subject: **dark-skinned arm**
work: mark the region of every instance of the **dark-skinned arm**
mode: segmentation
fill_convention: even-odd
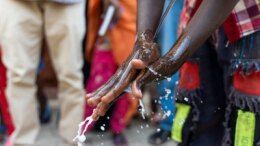
[[[132,54],[128,58],[118,70],[116,74],[104,85],[94,92],[86,95],[86,97],[88,100],[88,104],[93,106],[97,106],[96,111],[95,109],[92,117],[97,121],[98,117],[104,115],[105,111],[109,108],[110,103],[116,100],[116,99],[130,84],[134,80],[138,74],[137,70],[133,68],[130,62],[134,59],[142,60],[145,64],[149,65],[155,62],[159,57],[159,48],[157,44],[155,44],[153,40],[155,32],[162,14],[164,5],[164,0],[138,0],[138,21],[137,30],[138,28],[137,38]]]
[[[142,74],[137,78],[132,87],[134,93],[136,97],[141,97],[142,95],[139,87],[146,83],[150,82],[156,79],[160,80],[175,73],[181,66],[187,58],[191,57],[194,53],[206,40],[224,21],[228,16],[239,0],[204,0],[194,16],[191,20],[186,29],[180,36],[177,41],[172,48],[166,55],[162,57],[150,66],[150,72],[148,69],[144,70]],[[142,69],[146,68],[143,61],[138,60],[131,61],[136,68]],[[151,70],[154,72],[152,74]]]

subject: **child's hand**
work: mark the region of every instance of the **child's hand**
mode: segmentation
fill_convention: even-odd
[[[135,59],[138,59],[143,61],[145,65],[149,65],[156,61],[160,56],[159,53],[159,46],[155,43],[153,41],[153,37],[150,31],[140,34],[139,38],[136,43],[134,49],[133,53],[129,56],[127,60],[110,79],[107,83],[94,92],[86,95],[86,97],[88,100],[88,104],[92,106],[97,106],[97,107],[93,114],[93,119],[97,120],[99,116],[103,116],[110,105],[120,94],[124,92],[124,91],[136,77],[139,73],[140,68],[136,68],[136,67],[132,65],[131,61]]]

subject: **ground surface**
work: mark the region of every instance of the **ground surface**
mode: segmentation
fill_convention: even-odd
[[[129,142],[129,146],[152,146],[147,142],[147,138],[155,129],[156,128],[150,126],[149,123],[143,121],[137,120],[135,120],[129,128],[125,131],[125,135],[127,136]],[[67,146],[59,137],[57,133],[56,119],[54,118],[53,118],[51,123],[47,125],[42,126],[42,128],[39,136],[37,140],[36,146]],[[93,132],[94,133],[90,133],[87,135],[88,139],[87,144],[86,142],[85,146],[113,146],[113,144],[111,138],[111,134],[108,132],[97,133]],[[170,141],[163,145],[161,146],[176,146],[175,142]],[[52,104],[53,110],[53,112],[56,113],[55,111],[57,106],[55,102]],[[3,144],[0,144],[0,146],[3,146]]]

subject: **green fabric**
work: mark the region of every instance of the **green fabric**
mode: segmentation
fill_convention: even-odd
[[[238,114],[236,124],[235,141],[235,146],[254,146],[254,142],[255,126],[256,118],[254,113],[240,110],[238,110]]]
[[[176,113],[175,118],[172,129],[172,139],[180,143],[182,142],[182,132],[184,124],[190,112],[191,106],[186,104],[176,103],[177,112]]]

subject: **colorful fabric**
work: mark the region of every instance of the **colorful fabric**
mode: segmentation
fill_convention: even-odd
[[[254,144],[254,137],[255,131],[256,117],[254,113],[240,110],[238,110],[238,114],[236,126],[235,139],[235,146],[253,146]]]
[[[260,1],[258,0],[239,0],[238,4],[235,7],[232,13],[231,14],[224,23],[223,25],[224,25],[225,32],[230,42],[232,43],[243,37],[251,34],[260,30]],[[184,8],[182,12],[180,24],[179,28],[179,32],[180,32],[184,29],[185,29],[189,21],[192,17],[193,15],[196,11],[202,0],[186,0]]]
[[[226,21],[225,20],[224,26],[225,32],[227,35],[230,42],[234,42],[239,39],[243,37],[251,34],[255,32],[260,30],[260,1],[258,0],[240,0],[236,6],[235,7],[232,13]]]
[[[180,69],[180,74],[179,87],[184,89],[193,90],[198,89],[200,86],[200,76],[199,67],[198,63],[193,62],[189,61],[186,61]]]
[[[2,63],[1,58],[1,52],[0,55],[0,108],[3,119],[4,125],[6,126],[7,132],[8,135],[12,135],[11,134],[14,130],[14,126],[12,121],[11,114],[10,116],[7,100],[5,94],[6,85],[7,81],[6,76],[6,69]]]
[[[233,82],[233,84],[234,88],[244,93],[251,95],[259,96],[260,94],[260,72],[254,72],[248,75],[240,74],[239,71],[236,71],[234,75]]]
[[[101,86],[107,81],[108,81],[111,76],[115,73],[117,69],[117,65],[115,61],[111,50],[109,50],[106,48],[101,48],[104,47],[108,47],[106,46],[102,46],[99,44],[97,44],[95,49],[93,53],[93,59],[91,63],[90,76],[86,86],[86,90],[88,93],[93,91],[100,87]],[[112,115],[110,119],[110,123],[112,131],[112,132],[117,133],[119,133],[123,131],[126,125],[125,120],[125,116],[127,112],[128,108],[128,97],[126,93],[125,95],[118,100],[115,104]],[[91,115],[95,107],[91,107],[86,104],[85,107],[85,117],[87,117]],[[95,123],[93,123],[89,126],[88,131],[92,129],[93,128]]]
[[[133,46],[134,46],[136,30],[136,25],[137,5],[137,1],[133,0],[120,0],[120,13],[118,21],[116,23],[107,33],[111,42],[111,46],[113,55],[117,64],[119,65],[122,64],[132,51]],[[98,31],[102,21],[101,16],[103,12],[102,11],[102,2],[99,0],[89,0],[88,3],[88,23],[86,47],[86,57],[88,61],[91,61],[92,54],[93,52],[94,46],[97,40]]]
[[[190,112],[191,108],[191,106],[186,104],[177,103],[176,105],[177,109],[177,111],[175,119],[172,130],[172,139],[180,143],[182,142],[182,133],[185,122]]]
[[[171,11],[170,11],[165,19],[164,23],[162,24],[161,29],[158,35],[158,41],[161,47],[161,55],[165,55],[173,45],[177,38],[177,32],[180,15],[183,5],[183,0],[177,0],[174,5]],[[160,128],[166,131],[170,131],[171,129],[174,118],[176,108],[175,107],[174,100],[174,96],[175,84],[179,77],[178,73],[172,75],[170,81],[164,80],[157,86],[157,89],[160,96],[160,106],[165,114],[170,112],[171,114],[164,119],[160,121]],[[166,9],[166,6],[168,6],[171,0],[166,0],[165,3],[166,3],[164,8]],[[166,94],[165,88],[166,89],[170,89],[171,93],[170,94]],[[164,96],[168,95],[168,97]]]

